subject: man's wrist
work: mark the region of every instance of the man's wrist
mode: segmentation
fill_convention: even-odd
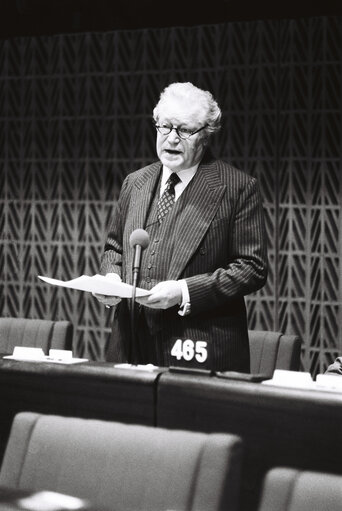
[[[182,300],[180,304],[180,309],[177,313],[181,316],[189,315],[191,311],[190,297],[188,287],[185,279],[180,279],[179,282],[181,287],[182,295]]]

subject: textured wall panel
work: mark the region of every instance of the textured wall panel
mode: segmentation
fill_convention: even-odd
[[[341,292],[342,267],[341,263],[342,189],[341,146],[342,126],[341,122],[342,94],[341,86],[342,70],[340,57],[342,48],[341,42],[341,19],[321,19],[317,18],[282,23],[280,35],[281,45],[279,97],[280,101],[279,174],[279,254],[283,259],[284,272],[278,272],[279,285],[278,300],[283,303],[282,325],[286,324],[287,330],[301,335],[304,341],[303,366],[314,374],[325,369],[337,353],[342,353]]]
[[[191,81],[212,91],[224,111],[223,130],[213,141],[214,153],[258,178],[263,196],[269,249],[269,279],[263,290],[247,297],[249,328],[277,330],[300,335],[303,340],[303,368],[313,374],[323,371],[336,355],[342,353],[342,68],[341,60],[342,40],[341,17],[235,23],[220,25],[65,35],[35,38],[21,38],[0,42],[0,306],[2,315],[70,319],[75,327],[74,349],[77,354],[101,361],[109,336],[112,314],[88,294],[46,285],[36,278],[40,274],[65,279],[97,272],[106,229],[124,176],[155,159],[155,133],[152,123],[152,111],[162,88],[172,81]]]

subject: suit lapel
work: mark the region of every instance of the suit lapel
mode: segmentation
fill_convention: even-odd
[[[175,246],[168,274],[168,279],[175,280],[180,277],[190,259],[194,254],[210,226],[212,221],[225,193],[226,187],[221,180],[217,164],[214,160],[200,165],[192,181],[184,192],[182,213],[176,221],[175,230],[173,234],[176,238]]]
[[[127,269],[132,267],[134,252],[130,246],[129,239],[132,232],[136,229],[142,229],[144,228],[148,212],[156,187],[160,175],[161,163],[159,162],[155,162],[142,171],[135,181],[131,193],[130,210],[127,216],[127,222],[125,228],[125,235],[124,248],[127,259]],[[130,271],[129,270],[127,277],[130,282],[131,278]]]
[[[160,176],[161,165],[160,161],[150,165],[136,180],[132,194],[132,200],[131,202],[133,206],[132,217],[132,229],[140,228],[144,228],[149,208],[156,189],[157,182]]]

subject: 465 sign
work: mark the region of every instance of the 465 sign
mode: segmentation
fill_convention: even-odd
[[[203,363],[207,360],[208,356],[207,346],[207,342],[203,341],[197,341],[195,342],[189,339],[184,340],[177,339],[173,346],[171,350],[171,356],[176,358],[178,361],[182,360],[190,362],[194,359],[199,363]]]

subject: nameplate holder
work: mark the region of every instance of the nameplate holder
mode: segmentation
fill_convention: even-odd
[[[45,359],[45,355],[42,349],[41,348],[16,346],[13,350],[13,358],[21,359],[26,360],[43,360]]]
[[[192,367],[172,366],[169,367],[169,372],[171,373],[186,374],[198,376],[214,376],[214,371],[209,369],[205,369]]]
[[[71,350],[70,350],[50,349],[48,359],[66,362],[70,362],[73,358],[73,355]]]
[[[215,374],[216,377],[228,380],[244,381],[249,382],[254,382],[258,383],[270,379],[270,375],[262,374],[264,373],[245,373],[233,371],[216,371]]]
[[[334,375],[324,374],[318,374],[316,378],[316,385],[317,389],[342,391],[342,375],[337,375],[339,374]]]
[[[76,364],[81,363],[89,361],[87,358],[73,358],[73,354],[71,350],[49,349],[49,355],[45,355],[43,350],[41,348],[16,346],[13,351],[12,355],[3,356],[2,358],[20,361],[47,362],[53,363],[68,364]]]
[[[72,496],[56,492],[43,490],[21,498],[18,498],[16,504],[21,507],[11,507],[11,509],[21,509],[29,511],[52,511],[83,510],[90,509],[90,503],[77,497]]]

